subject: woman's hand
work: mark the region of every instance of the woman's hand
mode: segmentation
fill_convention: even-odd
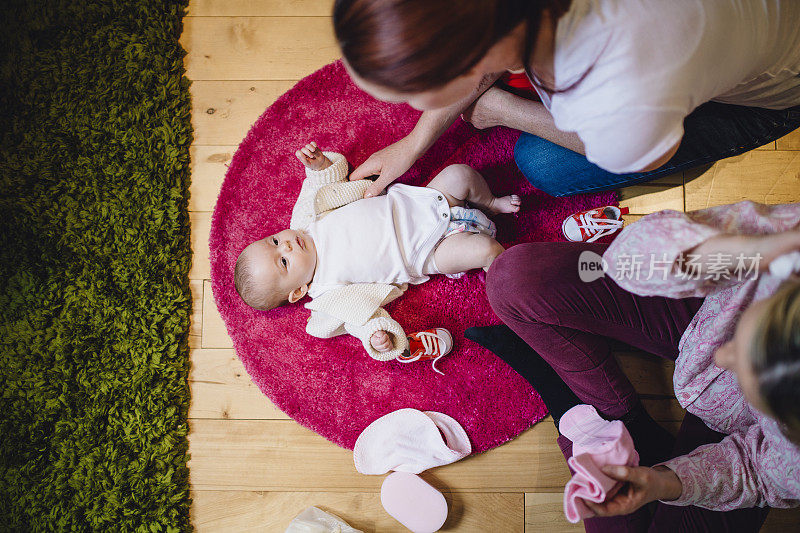
[[[473,102],[501,76],[503,72],[494,72],[483,76],[475,89],[462,99],[444,108],[427,110],[423,112],[413,130],[402,139],[374,153],[363,163],[356,168],[350,176],[350,180],[363,179],[373,175],[379,175],[378,179],[364,193],[365,198],[377,195],[387,186],[407,171],[422,154],[448,129],[464,110],[468,108]]]
[[[682,485],[680,480],[674,472],[665,466],[658,466],[653,468],[642,467],[607,466],[601,469],[607,475],[613,479],[626,483],[617,493],[602,503],[598,504],[584,500],[585,505],[598,516],[607,516],[626,515],[632,513],[648,503],[658,500],[674,500],[680,497],[682,490]]]
[[[364,195],[365,198],[376,196],[387,186],[407,171],[414,163],[420,155],[414,148],[408,136],[374,153],[351,173],[349,180],[358,180],[374,175],[379,175],[378,179],[368,187]]]

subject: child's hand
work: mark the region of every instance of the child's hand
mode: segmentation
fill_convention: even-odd
[[[316,143],[312,141],[296,152],[296,156],[304,166],[312,170],[317,171],[323,170],[331,165],[333,163],[318,148]]]
[[[374,349],[380,352],[387,352],[393,348],[393,344],[391,339],[388,333],[384,331],[376,331],[370,339],[370,343]]]

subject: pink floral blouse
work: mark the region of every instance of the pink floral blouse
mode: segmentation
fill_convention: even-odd
[[[800,448],[785,437],[775,420],[761,413],[746,402],[734,374],[715,366],[713,359],[715,349],[732,338],[740,315],[752,302],[770,297],[782,282],[768,273],[744,275],[753,262],[742,257],[742,269],[728,279],[712,270],[702,276],[691,275],[688,261],[680,269],[679,258],[697,245],[718,234],[769,234],[800,228],[800,204],[769,206],[746,201],[735,204],[686,213],[669,210],[652,214],[625,229],[604,254],[609,276],[625,289],[642,296],[705,297],[705,301],[681,338],[674,376],[675,394],[681,405],[704,421],[709,428],[729,435],[718,443],[701,446],[690,453],[665,462],[681,479],[684,491],[679,499],[668,503],[676,505],[694,505],[718,511],[754,506],[795,507],[800,505]]]

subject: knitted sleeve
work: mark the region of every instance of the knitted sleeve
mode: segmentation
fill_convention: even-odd
[[[385,309],[379,308],[375,313],[372,318],[363,325],[358,325],[345,323],[344,326],[348,333],[360,339],[364,348],[372,358],[381,361],[388,361],[394,359],[408,349],[408,341],[404,331],[397,321],[393,320]],[[373,334],[379,331],[386,331],[392,340],[393,348],[386,352],[379,352],[372,347],[370,340]]]
[[[329,338],[348,333],[344,328],[344,322],[337,318],[323,312],[317,311],[312,311],[307,323],[306,332],[314,337],[323,338]]]
[[[308,321],[306,330],[310,335],[320,338],[328,338],[348,333],[359,339],[369,355],[376,360],[385,361],[394,359],[408,348],[408,342],[402,327],[394,320],[390,316],[385,309],[379,308],[375,313],[372,318],[362,325],[346,323],[332,316],[320,311],[313,311]],[[379,352],[372,347],[370,341],[371,336],[378,331],[386,331],[392,339],[393,349],[387,352]]]
[[[332,165],[322,171],[315,171],[305,168],[306,176],[296,203],[293,209],[289,228],[296,229],[303,229],[314,220],[316,212],[314,202],[320,188],[330,184],[347,181],[348,169],[347,161],[343,155],[335,152],[324,152],[322,153],[332,161]]]

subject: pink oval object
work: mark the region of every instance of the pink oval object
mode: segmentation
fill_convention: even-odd
[[[443,495],[429,484],[416,475],[403,472],[394,472],[386,477],[381,488],[381,502],[386,511],[403,525],[414,533],[433,533],[439,530],[445,523],[448,511],[446,501]]]

